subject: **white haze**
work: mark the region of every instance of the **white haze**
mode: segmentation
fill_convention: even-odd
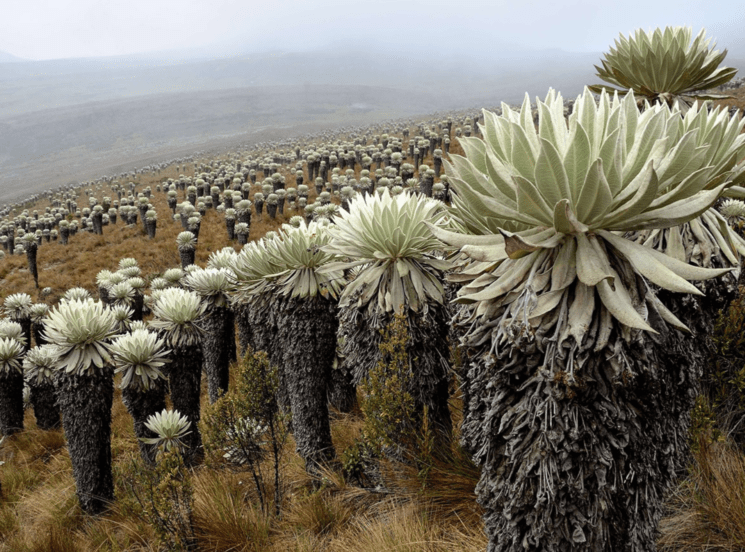
[[[0,12],[0,50],[21,58],[36,60],[78,57],[114,56],[157,51],[178,51],[193,55],[233,55],[276,50],[301,51],[324,49],[398,52],[403,57],[423,56],[422,63],[432,63],[441,58],[469,58],[478,62],[509,56],[517,50],[561,49],[572,52],[603,52],[621,32],[671,25],[691,25],[696,31],[705,26],[721,47],[726,47],[734,57],[745,57],[745,39],[741,31],[745,18],[741,0],[708,1],[700,0],[629,0],[622,2],[531,0],[524,1],[444,0],[279,0],[267,1],[223,0],[28,0],[3,2]]]
[[[729,49],[728,66],[745,67],[745,14],[741,0],[710,1],[694,0],[557,1],[553,0],[270,0],[0,0],[0,203],[38,191],[129,170],[205,150],[233,147],[346,127],[448,111],[498,106],[501,101],[520,103],[525,93],[543,97],[550,86],[571,98],[596,79],[593,66],[621,33],[670,25],[691,25],[696,33],[704,26],[719,48]]]

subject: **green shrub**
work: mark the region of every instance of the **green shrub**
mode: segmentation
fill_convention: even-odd
[[[348,477],[364,482],[376,460],[385,454],[391,460],[417,465],[419,475],[424,481],[432,463],[433,447],[432,433],[427,423],[428,417],[426,405],[423,412],[417,412],[414,399],[408,391],[412,377],[411,364],[407,349],[409,339],[406,316],[397,313],[387,327],[381,331],[383,339],[380,345],[381,359],[360,386],[363,397],[360,406],[365,418],[361,436],[342,453],[343,470]]]
[[[148,522],[155,530],[159,545],[170,551],[195,550],[196,544],[193,529],[192,518],[194,494],[190,475],[185,466],[179,446],[159,453],[156,467],[150,470],[139,458],[133,461],[122,473],[122,477],[134,500],[130,505],[133,514]]]
[[[269,513],[273,501],[275,514],[280,515],[284,487],[281,474],[285,444],[289,431],[289,414],[282,411],[277,401],[277,395],[280,385],[280,377],[277,368],[270,365],[266,353],[262,352],[255,353],[249,350],[240,362],[236,385],[207,409],[203,419],[204,443],[208,461],[214,466],[226,466],[239,471],[250,472],[263,513]],[[272,474],[268,474],[265,459],[271,467]],[[273,476],[274,482],[270,485],[266,478]]]

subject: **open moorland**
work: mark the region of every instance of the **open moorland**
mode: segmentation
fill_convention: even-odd
[[[189,470],[187,478],[193,494],[193,549],[208,551],[257,550],[418,551],[478,551],[487,545],[473,492],[479,473],[459,446],[456,434],[452,451],[423,467],[387,459],[380,460],[383,485],[373,488],[357,485],[339,463],[328,468],[320,486],[306,472],[291,437],[284,445],[286,452],[281,468],[286,490],[279,517],[261,512],[246,473],[204,464]],[[57,225],[41,239],[37,254],[38,286],[33,281],[25,255],[13,255],[11,250],[0,262],[0,297],[27,292],[34,301],[54,305],[69,288],[81,287],[98,297],[97,275],[103,270],[115,270],[121,258],[135,258],[147,283],[181,264],[175,238],[185,228],[172,218],[168,200],[169,183],[194,182],[201,175],[238,175],[236,162],[247,168],[247,159],[265,160],[291,187],[301,170],[305,182],[311,184],[307,163],[297,152],[336,146],[341,156],[342,144],[372,153],[385,133],[408,153],[410,140],[443,131],[440,118],[399,121],[320,138],[302,136],[213,156],[195,155],[187,161],[154,164],[147,170],[91,181],[61,194],[49,194],[13,208],[11,218],[27,211],[29,220],[43,221],[54,209],[67,208],[66,220],[82,219],[81,208],[111,199],[142,196],[159,217],[154,237],[149,239],[141,221],[131,224],[111,218],[98,235],[86,229],[86,219],[67,245],[61,244]],[[31,408],[25,413],[25,430],[7,441],[0,452],[4,462],[0,474],[3,498],[0,508],[0,550],[49,552],[101,550],[153,551],[161,549],[152,520],[139,507],[130,481],[139,450],[130,417],[116,389],[112,414],[112,449],[117,499],[103,515],[89,516],[82,512],[77,502],[71,464],[62,429],[38,430]],[[658,545],[661,550],[737,550],[745,545],[745,458],[726,440],[726,428],[719,428],[702,405],[691,438],[695,446],[688,470],[668,498]],[[195,263],[205,267],[211,255],[226,247],[241,250],[239,245],[227,237],[224,209],[207,208],[201,218]],[[359,406],[348,412],[331,411],[332,438],[337,452],[353,447],[365,425]],[[304,212],[299,203],[288,198],[282,213],[254,212],[247,240],[254,241]],[[461,399],[457,378],[452,376],[449,402],[456,433],[460,420]],[[454,127],[450,153],[463,153],[454,136],[462,132],[473,113],[453,113]],[[359,162],[342,174],[358,183],[365,176]],[[727,104],[743,107],[745,99],[741,88]],[[248,186],[254,207],[263,182]],[[307,204],[315,203],[321,189],[309,186]],[[432,150],[417,163],[433,166]],[[201,400],[203,409],[209,408],[205,382]],[[177,191],[179,204],[187,199],[185,188]],[[238,370],[237,363],[231,365],[231,386]],[[738,299],[731,309],[743,309]],[[417,165],[415,179],[423,177]],[[332,194],[333,204],[341,200]]]

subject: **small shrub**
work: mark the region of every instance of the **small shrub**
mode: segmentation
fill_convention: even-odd
[[[726,311],[721,312],[715,325],[713,338],[714,348],[710,362],[712,369],[706,371],[702,387],[710,403],[713,414],[721,428],[727,428],[732,439],[742,448],[745,444],[745,296],[739,295]]]
[[[413,398],[408,391],[412,377],[410,360],[407,351],[408,335],[406,315],[398,313],[382,332],[383,339],[380,345],[381,359],[360,387],[363,398],[360,406],[365,418],[360,438],[342,453],[342,463],[347,476],[362,482],[369,476],[376,459],[384,454],[391,459],[408,464],[415,463],[419,469],[419,476],[424,481],[432,463],[433,444],[432,433],[427,423],[427,411],[417,412]]]
[[[185,466],[181,452],[179,447],[173,447],[168,450],[163,450],[158,456],[156,467],[152,469],[145,466],[140,459],[133,459],[128,469],[123,471],[122,476],[134,499],[132,513],[151,524],[157,537],[159,544],[167,550],[194,550],[196,545],[192,526],[193,496],[193,489],[189,473]]]
[[[266,514],[270,512],[272,501],[276,515],[280,515],[283,493],[283,485],[281,474],[285,444],[289,431],[289,416],[281,410],[277,401],[280,379],[277,368],[270,365],[265,352],[252,353],[249,349],[239,364],[238,383],[206,410],[203,420],[205,448],[209,462],[213,465],[227,466],[237,471],[244,471],[250,474],[262,511]],[[266,479],[273,476],[273,485]]]

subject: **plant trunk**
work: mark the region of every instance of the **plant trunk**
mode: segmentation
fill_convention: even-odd
[[[99,298],[102,303],[110,306],[112,303],[111,296],[107,287],[105,286],[98,286]]]
[[[212,405],[221,395],[227,392],[229,380],[229,368],[231,353],[229,343],[230,339],[234,340],[234,328],[228,307],[214,307],[207,313],[202,326],[205,331],[203,335],[203,370],[207,376],[209,400]]]
[[[274,338],[277,331],[270,307],[265,307],[254,304],[250,304],[248,308],[247,316],[250,328],[250,340],[247,344],[255,351],[266,351],[271,361],[275,356],[273,344]]]
[[[227,339],[227,344],[229,352],[229,362],[237,362],[237,351],[235,335],[236,331],[236,314],[233,308],[227,308],[227,328],[226,332],[230,335]]]
[[[277,210],[277,204],[273,204],[267,203],[266,206],[267,213],[270,218],[271,219],[275,219]]]
[[[251,224],[251,212],[250,207],[249,209],[241,210],[236,214],[237,219],[235,219],[239,222],[244,222],[249,225],[250,228]]]
[[[312,475],[318,475],[318,466],[323,465],[335,456],[331,437],[327,397],[331,368],[335,357],[338,322],[336,316],[336,303],[319,295],[312,298],[281,300],[277,310],[278,345],[283,352],[281,364],[288,390],[292,415],[292,423],[297,452],[306,461],[306,471]]]
[[[143,443],[142,438],[156,438],[156,434],[148,429],[145,424],[149,416],[163,411],[166,407],[165,397],[166,393],[166,381],[156,380],[150,390],[138,390],[127,388],[122,389],[122,400],[134,423],[134,429],[142,459],[149,465],[155,465],[156,446]]]
[[[44,324],[40,323],[32,322],[32,331],[34,338],[34,342],[35,346],[40,346],[48,343],[44,336],[43,332],[44,330]],[[30,340],[28,343],[30,344]]]
[[[740,281],[731,273],[709,281],[693,282],[706,295],[701,297],[685,296],[686,301],[676,300],[675,313],[696,335],[696,344],[702,347],[709,360],[704,365],[700,390],[709,400],[713,407],[717,423],[727,431],[728,436],[741,450],[745,448],[745,404],[742,391],[739,386],[733,384],[737,379],[745,361],[745,351],[741,350],[739,335],[741,329],[736,326],[726,327],[738,318],[738,310],[733,313],[728,309],[742,309],[743,295],[735,299],[745,271],[740,271]],[[722,340],[727,337],[735,337],[722,347]]]
[[[235,321],[238,332],[238,340],[239,352],[241,357],[245,356],[248,348],[253,348],[253,339],[251,330],[250,315],[249,311],[251,307],[249,304],[235,304],[233,308],[235,313]]]
[[[442,158],[440,157],[435,157],[433,160],[434,170],[436,179],[440,177],[440,175],[442,167]]]
[[[150,220],[146,220],[146,228],[147,234],[149,239],[154,239],[156,234],[157,222],[157,220],[153,219],[148,219]]]
[[[23,392],[24,381],[22,373],[16,370],[11,369],[10,371],[4,371],[0,372],[0,432],[3,435],[11,435],[23,430],[24,426],[24,415]]]
[[[228,238],[230,240],[234,240],[235,238],[235,230],[234,232],[236,222],[235,219],[227,219],[225,220]]]
[[[169,380],[170,394],[173,408],[186,417],[191,421],[190,433],[184,438],[184,460],[187,465],[192,466],[200,463],[203,457],[202,441],[198,426],[200,415],[201,370],[203,360],[202,345],[182,347],[174,347],[172,355],[172,361],[165,366]]]
[[[280,382],[277,397],[278,403],[284,411],[289,411],[291,407],[283,365],[283,350],[276,338],[279,331],[277,324],[275,307],[266,304],[272,299],[264,297],[255,301],[247,309],[247,319],[249,328],[248,337],[248,346],[254,351],[263,351],[267,353],[270,363],[278,369]],[[291,347],[297,351],[297,347]]]
[[[36,420],[37,428],[44,430],[51,430],[59,428],[61,424],[60,410],[57,404],[56,392],[52,381],[45,383],[29,383],[30,391],[30,398]]]
[[[62,414],[64,431],[72,464],[77,493],[82,509],[89,514],[95,515],[104,511],[114,498],[114,492],[111,456],[111,413],[113,398],[113,371],[110,366],[99,369],[92,367],[85,376],[60,372],[57,383],[58,401]]]
[[[37,258],[37,244],[34,243],[26,245],[26,253],[29,270],[34,279],[35,286],[38,290],[39,286],[38,281]]]
[[[100,213],[91,215],[91,219],[93,223],[94,234],[99,235],[103,234],[102,226],[103,228],[102,215],[103,214]]]
[[[133,313],[131,317],[131,321],[143,321],[144,297],[142,292],[136,290],[134,296],[131,306]]]
[[[357,403],[356,388],[352,382],[352,374],[342,365],[331,370],[329,386],[327,394],[328,401],[330,405],[340,412],[344,413],[348,413],[352,411]]]
[[[420,190],[422,194],[428,197],[432,197],[433,179],[425,176],[421,179],[420,184]]]
[[[23,317],[21,318],[17,318],[13,320],[21,326],[24,339],[25,339],[25,343],[23,346],[24,353],[29,351],[32,345],[32,320],[28,317]]]
[[[462,430],[463,441],[482,471],[476,490],[479,504],[484,508],[484,526],[489,540],[488,551],[654,551],[657,526],[663,512],[663,495],[685,460],[690,414],[703,357],[691,338],[671,329],[650,309],[648,322],[660,335],[625,331],[614,321],[607,344],[595,352],[600,319],[609,315],[604,307],[597,308],[582,344],[577,344],[571,336],[557,346],[560,332],[539,326],[533,339],[495,349],[491,342],[497,334],[486,323],[473,330],[465,307],[455,322],[468,332],[463,349],[469,360],[464,385],[468,387]]]
[[[182,269],[184,269],[195,262],[195,248],[191,247],[187,249],[179,249],[179,254],[181,261]]]

